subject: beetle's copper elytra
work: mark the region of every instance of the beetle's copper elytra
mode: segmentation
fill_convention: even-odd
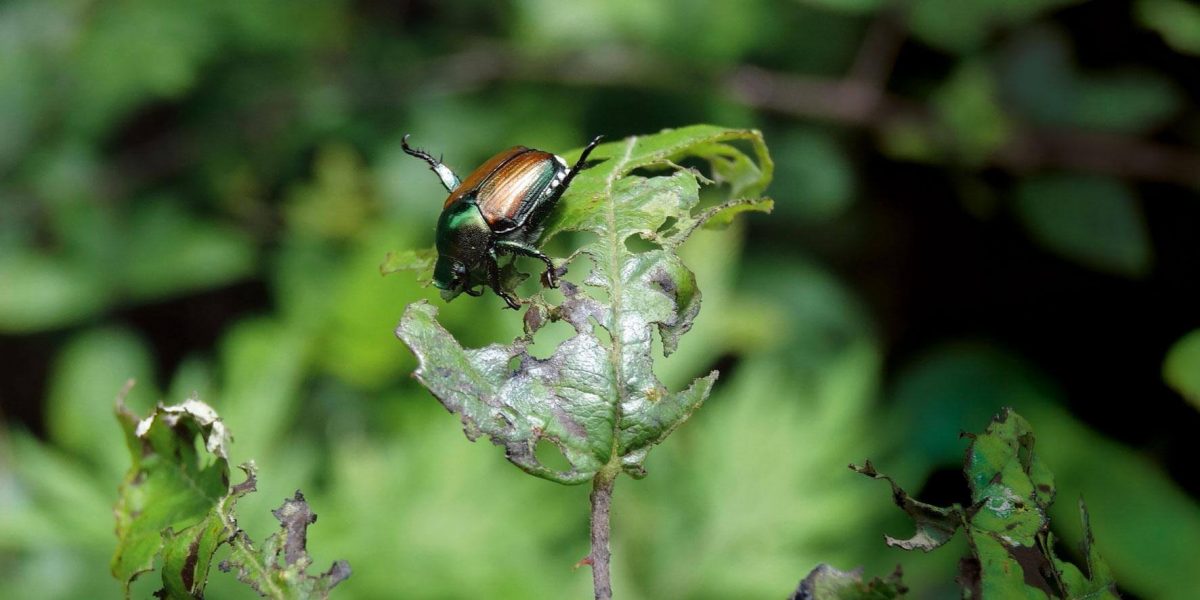
[[[496,154],[461,181],[454,172],[427,152],[409,146],[407,134],[402,139],[403,151],[428,163],[449,193],[437,224],[436,243],[438,258],[434,271],[434,284],[448,301],[462,292],[476,296],[483,294],[480,277],[513,309],[519,308],[518,300],[501,288],[497,258],[498,253],[519,254],[539,259],[547,265],[546,282],[551,287],[557,287],[554,265],[550,259],[535,247],[541,232],[541,225],[603,136],[597,136],[585,147],[576,163],[569,170],[564,159],[548,152],[517,146]]]

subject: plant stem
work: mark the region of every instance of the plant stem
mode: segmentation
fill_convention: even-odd
[[[593,581],[596,600],[611,600],[612,594],[610,571],[610,551],[609,547],[610,531],[610,510],[612,493],[616,476],[602,470],[594,477],[592,494],[590,495],[591,511],[590,529],[591,533],[591,549],[589,557],[593,573]]]

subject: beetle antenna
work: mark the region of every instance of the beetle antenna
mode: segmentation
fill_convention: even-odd
[[[457,175],[448,167],[444,164],[440,158],[436,159],[427,152],[421,149],[409,146],[408,141],[410,134],[405,134],[402,138],[401,142],[402,148],[405,153],[418,158],[426,162],[432,171],[437,175],[446,189],[451,192],[459,186],[460,181]]]
[[[603,135],[596,135],[583,150],[579,158],[564,178],[560,186],[561,189],[566,189],[569,185],[574,177],[582,168],[588,157],[595,147],[601,142],[604,137]]]

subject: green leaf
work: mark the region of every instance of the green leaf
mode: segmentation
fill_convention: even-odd
[[[324,575],[314,577],[304,573],[311,562],[304,548],[305,527],[315,520],[299,492],[276,513],[286,530],[269,538],[260,554],[238,526],[234,513],[236,501],[256,488],[256,474],[253,462],[240,466],[247,476],[242,483],[230,486],[229,449],[232,438],[214,409],[194,398],[173,406],[158,405],[148,417],[139,418],[124,406],[123,397],[118,399],[117,413],[133,463],[120,488],[120,496],[114,510],[118,543],[111,562],[112,573],[122,584],[126,598],[131,597],[131,584],[140,574],[160,568],[162,584],[160,597],[172,599],[203,598],[214,553],[221,544],[229,544],[241,578],[267,598],[325,598],[330,588],[349,576],[349,567],[341,560]]]
[[[417,278],[424,286],[432,282],[432,273],[437,257],[436,249],[432,248],[388,252],[384,261],[380,266],[381,275],[387,275],[402,271],[417,271]]]
[[[1180,52],[1196,55],[1200,55],[1200,6],[1185,0],[1139,0],[1135,5],[1135,15],[1140,24],[1157,32],[1171,47]]]
[[[112,297],[109,285],[101,275],[67,259],[47,256],[29,251],[6,250],[0,254],[0,279],[3,283],[4,293],[0,293],[0,331],[18,333],[29,332],[58,327],[80,320],[105,308]]]
[[[1129,277],[1141,277],[1149,272],[1153,259],[1149,236],[1141,209],[1131,191],[1120,182],[1107,178],[1079,175],[1048,175],[1023,179],[1017,190],[1015,207],[1031,237],[1052,252],[1091,268]]]
[[[122,262],[121,279],[126,293],[135,299],[158,298],[181,292],[226,284],[248,275],[254,269],[255,251],[250,237],[229,227],[190,218],[176,200],[162,199],[136,213],[132,218],[127,236],[126,260]]]
[[[899,568],[892,574],[883,579],[875,578],[868,582],[862,582],[861,568],[847,572],[841,571],[826,564],[820,564],[803,580],[790,598],[794,600],[886,600],[904,597],[907,589],[901,581],[901,572]]]
[[[659,332],[665,355],[671,354],[699,311],[701,297],[693,275],[678,257],[675,249],[706,221],[748,208],[765,211],[770,204],[753,200],[768,184],[773,166],[758,132],[696,126],[599,145],[590,157],[600,163],[581,173],[547,222],[543,241],[565,231],[584,231],[594,235],[566,260],[569,264],[584,256],[591,264],[581,284],[562,282],[563,302],[553,306],[540,295],[531,300],[526,322],[530,334],[509,344],[466,350],[436,321],[436,308],[422,301],[409,306],[396,332],[421,362],[415,375],[452,412],[460,415],[470,440],[484,434],[506,449],[506,458],[530,474],[571,485],[589,480],[602,469],[642,477],[645,454],[685,420],[704,401],[718,374],[712,372],[678,393],[668,390],[655,375],[651,353],[655,329]],[[700,180],[696,172],[676,166],[685,159],[703,159],[712,166],[712,179],[728,186],[733,202],[698,211]],[[576,331],[546,359],[534,358],[528,351],[534,333],[548,321],[565,321]],[[543,439],[559,449],[570,466],[564,470],[549,468],[538,459],[534,450]],[[652,249],[634,253],[625,243],[635,236],[651,243]],[[656,176],[633,175],[638,170],[663,173]],[[753,156],[741,150],[742,143],[753,151]]]
[[[157,554],[164,556],[163,583],[171,598],[197,596],[207,578],[207,571],[220,529],[214,533],[212,519],[222,515],[214,510],[228,502],[230,507],[238,494],[230,498],[228,458],[229,435],[215,411],[200,401],[192,399],[178,405],[157,407],[147,418],[139,419],[118,400],[117,416],[124,432],[133,463],[119,491],[120,497],[115,509],[118,544],[111,563],[112,573],[122,584],[128,598],[131,583],[140,574],[154,569]]]
[[[964,472],[971,494],[972,504],[965,508],[957,504],[947,508],[936,507],[915,501],[888,477],[877,473],[870,463],[852,469],[872,477],[886,480],[892,485],[894,501],[917,523],[917,534],[912,540],[898,541],[887,537],[887,544],[911,550],[917,548],[928,551],[945,543],[961,525],[965,530],[971,554],[960,563],[959,582],[966,598],[1116,598],[1115,586],[1108,568],[1093,547],[1085,516],[1085,551],[1089,576],[1084,577],[1079,569],[1058,559],[1053,552],[1053,539],[1050,533],[1049,510],[1055,495],[1053,476],[1036,452],[1034,434],[1027,421],[1007,407],[996,415],[985,432],[977,435],[965,434],[971,441],[966,453]]]
[[[1045,547],[1051,558],[1055,570],[1070,598],[1117,598],[1115,581],[1109,568],[1096,549],[1086,506],[1081,497],[1078,503],[1083,532],[1083,539],[1081,549],[1087,565],[1087,574],[1083,573],[1078,567],[1055,556],[1053,550],[1053,537],[1049,537]]]
[[[1052,28],[1036,28],[1017,34],[1006,46],[999,72],[1005,100],[1016,112],[1037,123],[1058,128],[1067,127],[1135,134],[1149,131],[1164,124],[1186,104],[1182,93],[1171,80],[1153,71],[1130,68],[1093,72],[1076,67],[1069,36]]]
[[[1167,353],[1163,366],[1163,377],[1167,384],[1173,388],[1196,407],[1200,410],[1200,328],[1184,336],[1174,343]]]
[[[110,427],[96,427],[97,423],[107,421],[111,414],[112,392],[121,388],[130,379],[148,382],[154,382],[153,357],[143,340],[128,331],[119,329],[99,329],[82,333],[72,338],[56,358],[50,380],[50,388],[47,400],[47,425],[51,439],[58,447],[68,450],[104,475],[112,479],[119,478],[126,466],[126,456],[120,432]],[[126,399],[136,406],[151,407],[158,396],[152,384],[134,388]]]
[[[1030,20],[1039,14],[1055,8],[1077,3],[1082,0],[975,0],[968,2],[957,0],[916,0],[911,8],[910,23],[915,36],[925,42],[940,48],[960,53],[967,53],[980,47],[987,41],[992,32],[1000,27]]]
[[[1006,143],[1011,133],[1012,125],[999,103],[996,83],[990,71],[981,63],[972,61],[963,63],[947,81],[934,94],[932,100],[940,123],[949,133],[958,158],[970,165],[980,165]]]

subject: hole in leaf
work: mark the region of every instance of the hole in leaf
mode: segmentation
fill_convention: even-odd
[[[608,330],[592,319],[592,334],[599,340],[601,344],[611,348],[612,344],[612,337]]]
[[[570,324],[564,321],[549,322],[535,333],[533,343],[526,348],[526,352],[532,357],[542,360],[548,359],[553,356],[559,345],[575,335],[575,330]]]
[[[539,463],[548,468],[558,471],[568,471],[573,467],[554,443],[542,437],[538,442],[535,448],[535,456]]]
[[[971,504],[970,492],[964,479],[961,469],[956,467],[943,467],[931,473],[918,493],[912,496],[927,503],[939,506],[947,506],[957,503],[967,507]]]
[[[511,373],[516,373],[519,369],[523,358],[519,355],[515,355],[510,358],[507,364],[508,370]]]
[[[625,247],[632,253],[638,254],[659,249],[658,245],[650,241],[643,238],[639,235],[631,235],[625,239]]]
[[[672,216],[668,216],[664,221],[662,225],[657,229],[657,232],[662,233],[667,231],[673,227],[677,221],[677,218]]]

